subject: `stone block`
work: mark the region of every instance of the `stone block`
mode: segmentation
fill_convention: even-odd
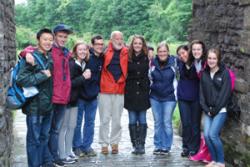
[[[245,30],[241,32],[241,40],[239,42],[239,46],[241,50],[241,52],[245,53],[250,54],[250,31]]]
[[[248,8],[247,6],[244,10],[244,28],[245,30],[249,30],[250,32],[250,18],[249,20],[250,16],[250,5]]]
[[[239,5],[241,6],[250,5],[250,1],[248,0],[239,0]]]
[[[235,89],[237,92],[244,93],[248,93],[249,89],[249,84],[244,80],[240,78],[236,78],[235,83]]]

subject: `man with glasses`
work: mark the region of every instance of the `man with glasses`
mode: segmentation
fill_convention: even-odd
[[[90,50],[90,57],[86,65],[86,69],[91,70],[91,78],[84,83],[79,91],[80,91],[79,95],[78,106],[77,127],[76,125],[73,143],[73,150],[77,156],[96,156],[96,153],[91,146],[93,142],[94,135],[95,115],[96,117],[97,103],[98,103],[97,99],[100,89],[100,78],[103,62],[103,57],[102,55],[104,43],[102,36],[96,34],[91,40],[92,47]],[[83,116],[84,114],[84,123],[83,130],[81,130],[82,124]]]

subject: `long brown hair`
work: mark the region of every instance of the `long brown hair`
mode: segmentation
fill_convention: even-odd
[[[88,51],[86,57],[85,56],[84,61],[86,61],[86,63],[89,59],[90,55],[89,50],[89,46],[85,43],[81,41],[80,41],[76,43],[75,44],[72,51],[72,58],[73,56],[76,60],[77,56],[77,55],[76,51],[78,46],[81,45],[85,45],[87,47]]]
[[[189,62],[191,65],[194,60],[194,57],[192,52],[192,48],[194,44],[200,44],[202,47],[202,54],[201,59],[203,63],[206,59],[207,52],[206,49],[204,42],[200,40],[193,40],[190,45],[189,50],[189,59],[190,57],[189,61],[191,62]]]
[[[128,53],[129,57],[129,60],[131,63],[132,59],[132,58],[135,54],[135,52],[133,48],[133,43],[135,39],[140,39],[142,41],[143,45],[142,49],[142,53],[146,56],[148,55],[148,50],[147,46],[146,41],[143,36],[139,35],[134,35],[132,39],[131,43],[129,47],[129,55]]]

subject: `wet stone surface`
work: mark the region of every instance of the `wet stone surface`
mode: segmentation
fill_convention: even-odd
[[[204,163],[194,162],[180,156],[181,150],[181,137],[175,134],[174,137],[174,141],[172,149],[169,155],[161,156],[163,155],[153,155],[153,151],[154,147],[153,142],[153,119],[150,109],[147,114],[148,128],[148,132],[146,142],[146,155],[135,155],[131,154],[131,146],[128,128],[128,115],[125,109],[122,116],[122,129],[123,127],[122,137],[121,141],[119,145],[119,153],[115,155],[110,153],[107,155],[102,155],[100,152],[100,146],[98,143],[99,119],[99,115],[97,111],[96,120],[94,142],[92,145],[93,149],[97,152],[97,156],[93,157],[82,157],[74,164],[66,166],[73,167],[167,167],[165,166],[174,167],[200,167],[204,166]],[[21,112],[17,112],[14,124],[15,141],[14,144],[14,167],[26,167],[27,165],[25,145],[26,131],[25,114],[24,116]]]

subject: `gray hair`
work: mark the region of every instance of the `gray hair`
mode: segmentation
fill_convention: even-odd
[[[115,35],[119,34],[123,36],[123,33],[119,31],[113,31],[110,36],[110,39],[113,39]]]

